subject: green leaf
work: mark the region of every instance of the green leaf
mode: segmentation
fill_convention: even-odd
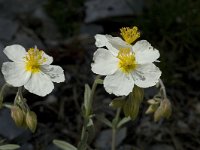
[[[91,90],[88,84],[85,84],[84,98],[84,108],[85,106],[86,115],[89,115],[90,111],[91,104],[90,100]]]
[[[117,123],[117,128],[119,128],[123,125],[131,120],[131,118],[130,117],[126,117],[119,121],[118,125]]]
[[[87,143],[89,135],[87,131],[86,131],[84,135],[83,140],[82,139],[78,145],[78,150],[86,150],[87,148]]]
[[[97,120],[98,120],[105,124],[111,128],[112,128],[112,124],[108,119],[101,115],[96,115]]]
[[[63,150],[76,150],[78,149],[69,143],[61,140],[55,140],[57,139],[53,140],[53,142],[55,145]]]
[[[113,99],[109,105],[110,106],[117,109],[118,108],[122,108],[124,106],[125,102],[126,102],[124,97],[121,97]]]
[[[15,150],[20,148],[20,146],[19,145],[11,144],[8,144],[0,146],[0,150]]]
[[[123,110],[126,117],[131,117],[132,120],[135,120],[138,115],[141,102],[143,101],[144,93],[143,89],[140,88],[136,86],[133,89],[133,90],[129,95],[123,107]]]
[[[94,81],[98,84],[103,84],[103,80],[101,79],[97,79]]]

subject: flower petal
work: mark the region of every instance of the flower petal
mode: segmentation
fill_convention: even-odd
[[[4,51],[3,51],[7,57],[11,60],[15,62],[21,62],[23,61],[23,57],[26,55],[26,51],[25,48],[20,45],[16,45],[18,44],[14,45],[13,45],[5,47]]]
[[[97,47],[101,47],[105,46],[111,51],[114,56],[117,56],[118,54],[119,49],[122,48],[131,48],[131,45],[130,45],[124,41],[119,37],[113,37],[110,35],[105,35],[97,34],[95,37],[96,41],[95,43]]]
[[[136,42],[133,46],[132,48],[134,53],[135,53],[136,61],[138,64],[142,64],[151,63],[157,60],[160,56],[160,55],[159,51],[153,48],[149,42],[145,40],[141,40],[141,41]]]
[[[57,83],[64,82],[65,80],[64,71],[60,66],[50,65],[45,65],[41,66],[42,73],[43,72],[50,77],[52,81]]]
[[[106,91],[110,94],[112,94],[112,93],[116,95],[117,96],[123,96],[123,95],[127,96],[132,90],[134,86],[134,82],[133,78],[129,75],[125,74],[118,70],[115,74],[106,76],[104,80],[104,87]]]
[[[43,51],[43,57],[47,59],[46,60],[42,65],[50,65],[53,61],[53,57],[52,57],[48,55]]]
[[[50,93],[51,93],[54,88],[54,86],[49,76],[48,76],[42,72],[38,72],[40,73],[33,73],[30,78],[29,80],[24,86],[28,91],[37,95],[41,96],[45,96]]]
[[[107,75],[112,74],[116,71],[118,67],[117,68],[118,63],[118,59],[112,55],[110,51],[106,49],[100,48],[94,53],[93,61],[94,59],[94,63],[91,64],[92,70],[94,73],[102,75]]]
[[[157,84],[161,75],[161,73],[160,69],[153,64],[154,63],[150,63],[148,64],[138,65],[137,68],[132,74],[133,77],[136,85],[142,88],[145,88],[150,87],[156,85],[156,82]]]
[[[25,70],[24,64],[22,63],[9,62],[5,62],[4,64],[3,62],[2,68],[2,72],[7,83],[15,87],[19,87],[24,85],[29,79],[31,75],[31,73],[26,71]]]

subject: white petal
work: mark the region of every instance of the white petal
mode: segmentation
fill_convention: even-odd
[[[142,88],[145,88],[150,87],[156,85],[156,82],[157,84],[161,75],[161,72],[159,68],[157,67],[152,63],[148,64],[138,65],[137,69],[132,73],[132,75],[134,79],[136,85]]]
[[[112,74],[116,71],[118,67],[117,68],[118,62],[118,58],[114,57],[111,53],[111,52],[106,49],[100,48],[94,53],[93,61],[94,59],[94,63],[92,63],[91,68],[92,66],[92,71],[97,74],[103,75],[107,75]]]
[[[132,48],[134,53],[135,53],[136,61],[139,64],[151,63],[157,60],[160,56],[160,55],[159,51],[153,48],[150,43],[145,40],[143,40],[136,42],[133,46]]]
[[[106,46],[106,44],[108,41],[107,36],[109,35],[105,35],[97,34],[95,36],[95,41],[96,39],[95,45],[98,47],[102,47]]]
[[[50,93],[51,93],[54,88],[54,86],[49,76],[48,76],[42,72],[38,72],[40,73],[33,73],[30,78],[29,80],[24,86],[28,91],[37,95],[41,96],[45,96]]]
[[[132,75],[127,75],[118,70],[115,74],[106,76],[104,80],[104,87],[106,91],[110,94],[112,94],[112,93],[116,95],[117,96],[123,96],[123,95],[127,96],[132,90],[134,86],[134,81],[132,77],[130,76]]]
[[[43,51],[43,57],[47,59],[46,60],[43,64],[44,65],[50,65],[53,61],[53,57],[52,57],[48,55]]]
[[[7,83],[15,87],[19,87],[24,85],[29,79],[31,75],[31,73],[26,71],[25,72],[25,67],[23,63],[8,62],[4,62],[6,63],[3,63],[2,68],[2,72]]]
[[[41,68],[42,72],[43,72],[50,77],[52,81],[57,83],[64,82],[65,80],[64,71],[60,66],[50,65],[43,65],[45,66],[41,66]]]
[[[111,51],[114,56],[117,56],[118,54],[119,49],[122,48],[131,48],[131,45],[130,45],[124,41],[119,37],[113,37],[110,35],[105,35],[97,34],[95,37],[96,41],[95,43],[97,47],[101,47],[105,46]]]
[[[23,61],[23,57],[25,57],[26,53],[26,52],[25,48],[20,45],[16,45],[18,44],[14,45],[13,45],[5,47],[4,51],[3,51],[7,57],[11,60],[15,62],[21,62]]]

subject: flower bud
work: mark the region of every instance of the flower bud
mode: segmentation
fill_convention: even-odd
[[[22,126],[24,118],[24,114],[20,107],[16,106],[12,106],[11,109],[11,116],[17,126],[20,126],[18,127]]]
[[[167,118],[167,119],[171,116],[172,110],[170,101],[167,99],[163,99],[165,100],[161,101],[161,103],[157,110],[155,111],[154,116],[154,121],[158,121],[162,118]]]
[[[159,105],[155,104],[154,106],[153,104],[149,106],[145,113],[148,114],[154,113],[157,109]]]
[[[37,125],[37,118],[36,114],[32,111],[28,111],[26,114],[26,124],[29,129],[34,133],[36,129]]]

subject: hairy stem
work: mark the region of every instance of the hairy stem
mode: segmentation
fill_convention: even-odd
[[[78,146],[78,150],[84,150],[88,147],[84,145],[87,145],[87,139],[84,138],[88,138],[88,131],[87,133],[88,128],[87,126],[90,120],[91,115],[90,117],[91,113],[92,115],[92,107],[94,96],[96,89],[96,88],[99,83],[97,81],[99,80],[100,76],[97,76],[94,82],[93,83],[90,96],[89,99],[89,105],[90,105],[88,109],[89,109],[88,114],[87,112],[84,116],[84,121],[81,134],[81,139]]]
[[[117,125],[119,121],[119,116],[121,111],[120,107],[119,109],[117,109],[116,115],[114,119],[113,118],[112,129],[112,140],[111,149],[114,150],[115,150],[116,146],[116,137],[117,129],[118,131]]]
[[[163,94],[163,98],[166,99],[167,98],[166,89],[164,85],[162,80],[160,79],[159,78],[159,83],[161,87],[160,90],[161,90]]]

